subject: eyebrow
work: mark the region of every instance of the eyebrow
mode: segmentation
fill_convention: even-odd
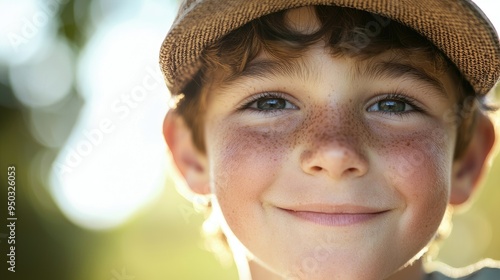
[[[408,77],[414,80],[422,82],[428,85],[437,91],[441,97],[448,98],[445,88],[443,84],[440,80],[424,71],[412,65],[403,63],[395,62],[391,62],[381,61],[383,62],[369,63],[362,69],[357,68],[354,74],[358,75],[360,74],[365,75],[373,79],[382,77],[391,78],[401,78]]]
[[[240,74],[236,78],[240,77],[259,78],[267,78],[270,76],[279,76],[279,75],[296,77],[306,81],[314,78],[313,73],[311,73],[310,68],[300,59],[292,59],[287,61],[285,60],[264,60],[254,61],[250,62]]]

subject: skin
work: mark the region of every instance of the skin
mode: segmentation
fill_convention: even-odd
[[[466,191],[460,188],[460,198],[468,196],[482,169],[482,165],[493,143],[492,135],[479,153],[481,157],[472,159],[482,164],[472,170],[470,163],[453,161],[457,127],[443,112],[450,112],[456,102],[453,78],[435,69],[419,55],[403,56],[390,51],[362,61],[349,57],[331,55],[323,42],[318,42],[306,51],[301,58],[288,62],[287,66],[301,71],[275,71],[258,75],[245,75],[225,83],[221,75],[210,85],[205,116],[205,155],[196,154],[192,148],[166,137],[180,171],[195,192],[213,194],[213,208],[222,214],[225,233],[239,242],[255,258],[249,265],[255,279],[422,279],[421,264],[407,267],[432,239],[439,226],[452,194],[456,197],[454,185],[467,187]],[[407,65],[431,78],[424,79],[414,75],[385,75],[368,71],[373,66],[391,62]],[[300,8],[289,15],[290,23],[306,33],[318,24],[308,8]],[[249,66],[277,61],[263,51]]]

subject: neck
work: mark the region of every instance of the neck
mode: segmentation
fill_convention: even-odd
[[[240,280],[282,280],[282,278],[266,269],[254,261],[245,261],[244,265],[240,262],[238,266]],[[425,274],[421,260],[417,260],[411,265],[400,270],[385,280],[421,280],[425,279]]]
[[[418,259],[420,260],[416,260],[413,264],[406,267],[400,270],[388,278],[387,280],[421,280],[425,279],[425,273],[423,269],[422,259]]]
[[[254,261],[249,261],[248,263],[249,269],[250,267],[251,280],[283,280],[283,278],[282,278],[268,270]]]

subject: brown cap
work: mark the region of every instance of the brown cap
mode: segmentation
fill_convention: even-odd
[[[500,76],[500,42],[494,27],[484,14],[472,1],[466,0],[252,0],[188,0],[183,2],[175,20],[161,47],[160,54],[160,65],[165,77],[167,85],[172,94],[179,94],[201,67],[200,56],[203,50],[230,32],[257,18],[281,10],[310,5],[331,5],[354,8],[381,15],[401,23],[412,28],[429,40],[443,52],[454,63],[478,94],[485,94],[491,90]]]

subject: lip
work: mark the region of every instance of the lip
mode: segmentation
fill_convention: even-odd
[[[389,210],[361,206],[349,205],[338,205],[316,204],[309,205],[303,205],[295,207],[278,208],[297,218],[321,225],[338,227],[339,226],[349,226],[363,223],[376,218],[388,212]]]

